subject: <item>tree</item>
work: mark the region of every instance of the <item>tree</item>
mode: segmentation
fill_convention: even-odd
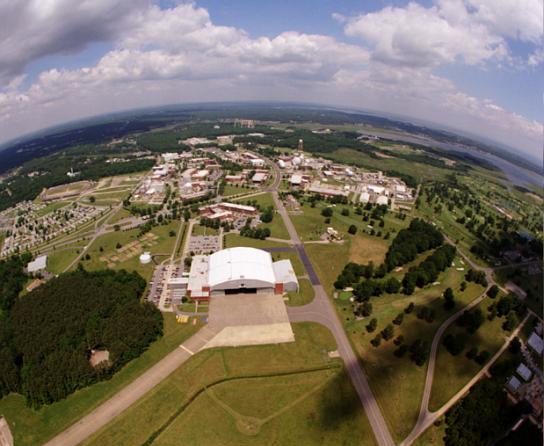
[[[513,338],[508,347],[509,351],[513,354],[518,354],[521,350],[521,343],[518,337],[514,337],[516,338]]]
[[[412,302],[410,302],[404,310],[405,315],[406,314],[408,314],[412,313],[415,308],[415,304]]]
[[[354,225],[350,225],[348,229],[348,233],[352,235],[355,235],[357,231],[357,227]]]
[[[169,233],[169,237],[174,237],[176,234],[177,233],[173,230],[170,230]]]
[[[467,351],[466,356],[469,359],[473,360],[477,357],[478,353],[478,348],[474,347]]]
[[[447,310],[451,310],[455,307],[454,294],[452,289],[451,288],[447,288],[444,293],[443,296],[445,300],[444,304],[444,308]]]
[[[370,341],[373,346],[377,348],[381,343],[381,341],[382,337],[380,333],[379,333]]]
[[[464,350],[465,346],[462,336],[458,336],[451,334],[445,336],[443,342],[444,346],[451,355],[456,356]]]
[[[94,196],[90,196],[89,198],[89,202],[91,203],[95,203],[96,200]]]
[[[369,324],[366,325],[366,331],[370,333],[375,331],[377,327],[377,322],[378,322],[376,318],[374,318],[370,320]]]
[[[404,315],[404,313],[402,312],[400,313],[399,313],[393,321],[393,324],[397,325],[401,325],[403,321]]]
[[[467,285],[466,281],[462,281],[460,285],[460,291],[462,292],[466,290]]]
[[[519,320],[517,315],[515,311],[512,310],[507,314],[506,319],[502,326],[503,329],[510,332],[514,330],[519,324]]]
[[[342,215],[345,216],[349,216],[350,214],[350,213],[349,209],[345,208],[343,208],[341,212]]]
[[[483,365],[488,361],[491,356],[491,355],[488,351],[484,350],[480,352],[475,359],[476,361],[479,365]]]
[[[384,288],[386,293],[391,294],[395,294],[399,292],[401,285],[401,284],[395,277],[391,277],[386,281],[385,286]]]
[[[402,344],[404,340],[404,336],[402,335],[400,335],[396,337],[394,341],[394,344],[398,346]]]
[[[388,341],[389,340],[394,336],[394,327],[392,324],[388,324],[381,332],[381,334],[384,340]]]
[[[122,248],[122,246],[120,242],[117,242],[116,246],[116,250],[117,248],[118,250]]]
[[[409,349],[409,348],[406,344],[402,344],[394,351],[394,355],[400,358],[404,356],[407,352]]]
[[[114,226],[114,231],[118,232],[119,230],[120,232],[120,225],[116,224]]]
[[[362,312],[363,316],[367,317],[371,315],[373,310],[372,305],[370,302],[366,301],[362,304]]]
[[[427,361],[429,353],[429,346],[427,342],[420,339],[416,339],[411,345],[409,349],[410,353],[410,358],[417,364],[415,365],[421,366]]]
[[[332,217],[333,213],[333,209],[330,207],[326,207],[328,208],[324,208],[321,212],[321,215],[325,217]]]
[[[495,299],[497,296],[499,292],[499,287],[496,285],[492,285],[489,289],[487,293],[488,297],[492,298],[490,299]]]

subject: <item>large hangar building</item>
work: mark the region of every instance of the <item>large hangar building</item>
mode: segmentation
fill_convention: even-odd
[[[290,260],[273,261],[270,253],[258,249],[246,247],[237,247],[222,250],[208,256],[198,255],[194,257],[191,266],[187,291],[190,297],[194,299],[208,299],[212,297],[233,294],[281,294],[286,291],[298,291],[298,281]]]

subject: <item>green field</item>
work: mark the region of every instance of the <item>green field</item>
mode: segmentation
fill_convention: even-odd
[[[451,314],[443,309],[443,301],[440,296],[447,287],[452,287],[455,293],[458,306],[465,305],[481,294],[483,288],[471,283],[463,293],[459,289],[465,271],[458,271],[454,268],[449,268],[446,272],[441,274],[438,280],[441,284],[417,290],[412,296],[385,294],[377,298],[372,298],[373,312],[370,317],[357,321],[353,314],[353,304],[347,300],[336,301],[337,309],[356,352],[361,358],[371,386],[393,435],[396,440],[400,441],[409,433],[416,421],[425,377],[425,367],[418,367],[406,357],[400,359],[393,355],[393,351],[397,348],[392,341],[384,342],[377,348],[370,346],[370,340],[389,323],[411,302],[433,308],[436,314],[434,323],[430,323],[417,319],[415,312],[405,316],[403,324],[395,327],[395,336],[402,334],[408,344],[419,338],[428,340],[430,345],[433,336],[441,321]],[[334,282],[349,258],[350,248],[349,244],[340,245],[306,244],[305,248],[325,289],[332,294]],[[369,320],[375,316],[378,320],[378,329],[372,333],[367,333],[366,326]],[[423,253],[412,263],[416,264],[424,259],[427,254]],[[454,263],[460,265],[459,257]],[[335,263],[332,259],[339,259]]]
[[[85,268],[91,270],[99,269],[108,267],[108,262],[100,260],[101,257],[111,258],[112,256],[119,255],[120,251],[116,247],[118,242],[124,247],[130,243],[143,239],[138,237],[139,229],[134,229],[127,231],[116,231],[105,234],[97,238],[87,251],[91,258],[82,262]],[[155,227],[148,233],[156,236],[152,245],[146,246],[142,245],[141,251],[148,251],[154,255],[164,255],[163,259],[173,251],[176,238],[169,235],[170,231],[178,232],[180,224],[178,221],[173,221],[168,224]],[[142,265],[139,260],[139,254],[136,254],[128,259],[115,262],[111,262],[113,268],[118,269],[125,269],[131,271],[136,271],[142,275],[146,280],[150,280],[154,266],[153,263]]]
[[[222,195],[224,197],[241,194],[248,193],[254,190],[251,188],[246,187],[242,187],[242,186],[238,187],[231,185],[226,184],[228,185],[225,185],[224,191]]]
[[[294,271],[297,276],[302,276],[306,274],[306,271],[302,262],[296,252],[275,252],[271,253],[273,261],[276,261],[286,259],[290,259]]]
[[[503,345],[508,332],[503,331],[501,326],[505,319],[496,317],[493,321],[488,321],[487,317],[475,334],[469,334],[463,327],[459,327],[454,324],[447,329],[443,336],[450,334],[461,335],[465,341],[465,350],[456,356],[451,355],[442,344],[438,350],[435,368],[435,375],[429,405],[429,410],[433,411],[438,409],[444,404],[473,377],[483,367],[473,360],[468,359],[465,354],[471,347],[477,347],[479,351],[486,350],[492,355]],[[488,306],[492,303],[490,298],[486,298],[477,306],[486,316]]]
[[[36,214],[39,217],[43,216],[59,209],[71,203],[70,201],[57,201],[48,204],[43,208],[37,211]]]
[[[314,299],[315,293],[312,285],[309,279],[299,279],[299,292],[287,292],[289,298],[286,302],[287,305],[292,306],[300,306],[308,304]]]
[[[47,270],[54,274],[58,274],[62,273],[79,254],[82,250],[82,247],[71,247],[69,248],[64,248],[53,251],[51,254],[48,254],[47,266]]]
[[[219,230],[211,227],[207,227],[199,224],[194,224],[192,230],[192,235],[196,236],[209,235],[214,235],[214,236],[219,234]]]
[[[373,435],[359,400],[341,366],[341,361],[328,358],[326,352],[336,349],[334,340],[326,328],[315,324],[294,324],[296,343],[206,350],[196,355],[138,402],[85,442],[84,445],[140,445],[144,443],[158,445],[188,444],[197,445],[234,444],[239,445],[286,444],[312,445],[319,443],[330,445],[375,445]]]
[[[111,397],[178,346],[200,328],[200,325],[195,326],[188,324],[182,325],[175,322],[174,314],[168,313],[164,315],[164,336],[151,345],[148,350],[139,357],[128,363],[109,380],[100,382],[76,392],[65,399],[37,410],[26,407],[23,396],[16,394],[12,394],[0,399],[0,411],[8,421],[14,437],[15,444],[19,446],[27,446],[40,445],[56,434],[69,426],[103,402]]]
[[[252,247],[260,249],[268,248],[273,247],[284,247],[289,245],[284,243],[266,240],[255,239],[247,237],[243,237],[237,234],[226,234],[224,238],[224,248],[228,248],[242,246]]]
[[[132,215],[129,211],[124,208],[121,208],[109,221],[108,223],[113,225],[119,221],[129,217]]]

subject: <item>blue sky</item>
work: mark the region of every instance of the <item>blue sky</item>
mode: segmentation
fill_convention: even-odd
[[[481,135],[510,145],[532,157],[542,157],[542,71],[544,55],[542,48],[542,0],[474,0],[380,1],[285,0],[267,1],[231,0],[172,1],[132,0],[106,0],[86,2],[28,0],[0,4],[0,140],[6,140],[43,127],[95,114],[162,103],[225,100],[297,100],[367,109],[398,114]]]

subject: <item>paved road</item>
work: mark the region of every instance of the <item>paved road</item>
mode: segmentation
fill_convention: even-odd
[[[215,336],[216,332],[205,326],[176,349],[125,387],[111,398],[99,406],[80,420],[47,442],[44,446],[75,446],[96,432],[133,404],[178,368],[194,354],[203,348],[205,344]]]
[[[401,446],[408,446],[424,432],[430,425],[444,414],[461,398],[465,395],[472,385],[476,383],[508,346],[511,339],[515,337],[527,319],[529,314],[506,341],[501,348],[473,378],[443,406],[437,412],[430,412],[428,407],[434,379],[434,373],[438,349],[443,335],[447,328],[461,316],[464,312],[473,308],[486,298],[488,289],[495,284],[493,273],[494,269],[489,267],[481,267],[474,262],[463,252],[457,249],[458,253],[471,268],[485,273],[488,285],[484,292],[470,303],[453,314],[440,325],[433,338],[425,382],[418,419],[412,431],[401,444]],[[455,246],[455,243],[445,235],[446,242]]]
[[[518,334],[531,315],[529,312],[515,330],[505,340],[505,341],[501,347],[478,373],[446,403],[441,408],[434,412],[429,412],[427,409],[423,417],[421,414],[413,430],[399,446],[409,446],[428,428],[439,418],[445,414],[457,401],[465,396],[472,386],[476,384],[488,371],[489,369],[504,352],[508,347],[510,343]]]
[[[327,327],[333,335],[337,343],[338,351],[344,362],[346,369],[359,396],[376,439],[379,446],[393,446],[394,442],[372,392],[356,355],[353,350],[336,312],[316,273],[293,224],[283,204],[279,198],[277,189],[281,181],[279,168],[272,162],[271,167],[276,171],[275,181],[268,190],[272,193],[276,207],[284,222],[296,250],[307,271],[315,292],[314,300],[310,304],[299,307],[288,307],[288,314],[291,322],[297,322],[310,321],[319,323]]]

